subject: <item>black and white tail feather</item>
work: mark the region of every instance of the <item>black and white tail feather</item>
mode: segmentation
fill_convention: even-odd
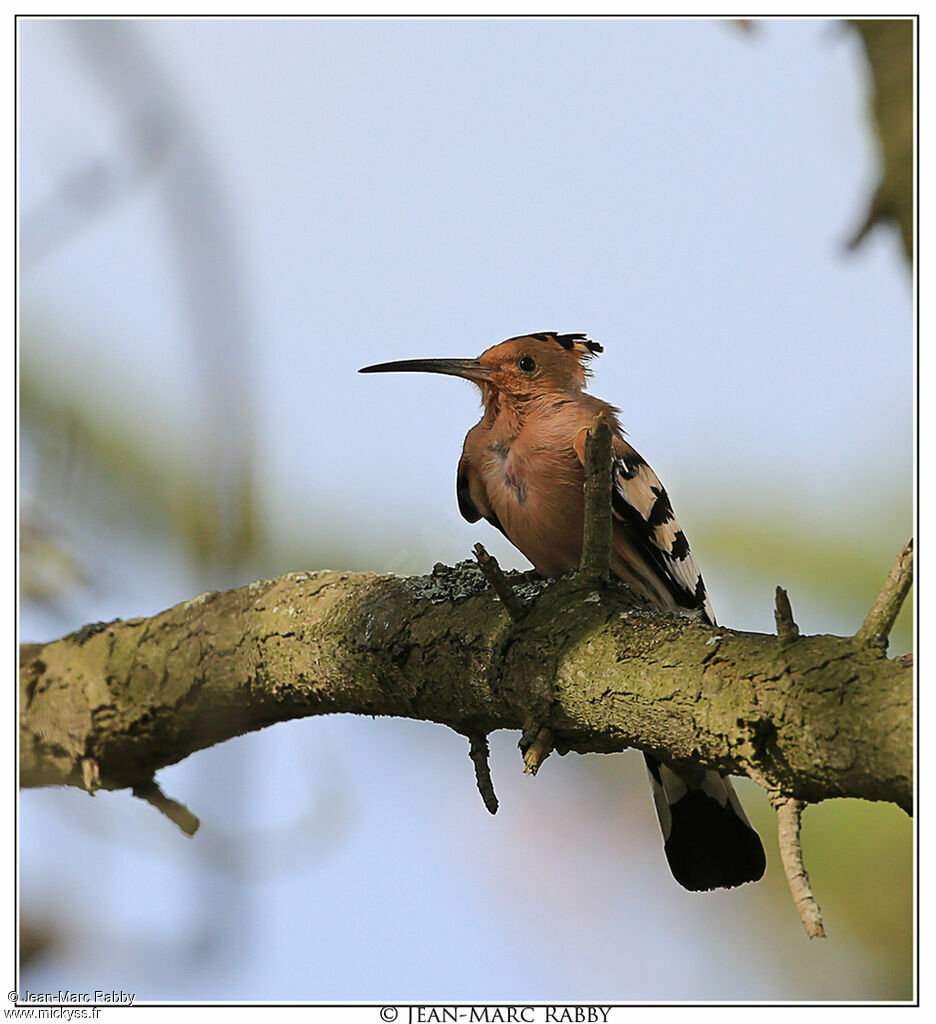
[[[694,891],[728,888],[762,878],[767,862],[758,833],[752,828],[729,779],[709,770],[677,770],[645,753],[654,801],[664,840],[664,850],[673,876],[684,888]],[[715,626],[715,618],[703,581],[684,534],[674,514],[667,493],[648,463],[620,436],[614,438],[613,512],[628,536],[664,586],[668,603]]]
[[[759,836],[751,826],[729,779],[707,769],[694,778],[684,771],[681,775],[649,754],[645,754],[656,809],[664,839],[664,850],[673,876],[686,889],[696,891],[733,887],[760,879],[765,871],[766,857]]]

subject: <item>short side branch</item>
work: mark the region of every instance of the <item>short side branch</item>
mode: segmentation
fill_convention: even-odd
[[[856,634],[856,638],[862,645],[886,649],[889,635],[913,581],[913,538],[910,538],[891,568],[877,597],[863,624]]]
[[[533,740],[523,753],[523,758],[525,766],[525,773],[535,776],[542,764],[554,748],[554,738],[552,730],[547,727],[540,727]]]
[[[610,569],[612,534],[612,436],[608,423],[599,415],[595,419],[586,436],[585,451],[584,518],[583,548],[580,569],[583,574],[594,579],[606,580],[610,579]]]
[[[775,620],[777,627],[778,640],[783,644],[792,642],[799,638],[800,634],[799,629],[793,617],[791,606],[787,592],[777,585],[775,596]]]
[[[486,580],[502,603],[513,621],[518,623],[525,617],[527,610],[524,604],[514,591],[511,584],[500,567],[495,557],[490,555],[481,543],[476,543],[474,547],[474,553],[479,566]]]
[[[200,820],[184,804],[166,796],[154,779],[148,782],[134,786],[132,790],[132,794],[152,805],[180,828],[183,833],[192,837],[200,827]]]
[[[769,799],[777,814],[778,836],[781,859],[792,897],[807,935],[810,939],[825,936],[820,909],[814,896],[804,864],[800,837],[801,815],[805,805],[802,801],[772,793]]]
[[[468,736],[470,744],[469,755],[474,764],[477,787],[487,810],[493,815],[498,811],[499,803],[494,791],[489,762],[489,746],[486,735],[480,733],[473,733]]]

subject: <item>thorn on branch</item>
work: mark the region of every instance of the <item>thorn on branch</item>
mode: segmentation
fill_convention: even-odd
[[[493,786],[489,761],[489,746],[486,735],[482,733],[469,733],[468,737],[470,744],[469,755],[474,763],[477,787],[487,810],[493,815],[497,812],[499,805]]]
[[[891,630],[913,581],[913,538],[911,537],[893,564],[875,601],[864,622],[856,634],[856,640],[864,646],[876,647],[886,649]]]
[[[533,739],[523,752],[523,758],[525,766],[524,770],[526,774],[536,775],[541,765],[549,755],[554,748],[552,730],[545,726],[538,729]]]
[[[482,573],[494,592],[501,601],[514,622],[519,622],[526,616],[527,608],[514,591],[510,582],[501,569],[496,559],[488,553],[482,544],[478,543],[474,545],[474,553]]]
[[[800,637],[799,629],[793,617],[791,606],[787,592],[777,585],[775,596],[775,618],[778,638],[781,644],[791,643]]]
[[[193,836],[200,826],[200,821],[184,804],[166,796],[153,778],[145,783],[134,786],[132,790],[132,795],[145,801],[153,806],[180,828],[182,832],[189,836]]]
[[[775,791],[769,794],[770,801],[776,812],[778,825],[778,837],[781,860],[793,900],[807,936],[811,939],[825,936],[820,908],[813,894],[804,863],[800,836],[801,815],[806,803],[791,797],[786,797]]]
[[[608,422],[599,414],[593,422],[586,436],[585,449],[584,518],[583,544],[580,571],[587,577],[597,580],[610,580],[612,532],[612,436]]]

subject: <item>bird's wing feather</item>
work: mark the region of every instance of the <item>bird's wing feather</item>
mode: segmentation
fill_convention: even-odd
[[[470,490],[467,472],[463,467],[465,460],[464,455],[459,464],[456,485],[456,491],[458,507],[461,514],[469,523],[475,523],[481,518],[481,514],[475,505],[471,498]]]
[[[652,469],[633,447],[619,437],[613,437],[613,473],[612,506],[614,514],[644,555],[656,569],[676,601],[682,607],[701,610],[710,623],[715,624],[714,615],[701,574],[691,552],[687,539],[673,511],[667,492]]]
[[[506,536],[506,533],[498,518],[487,502],[482,481],[472,468],[466,449],[461,456],[458,467],[456,486],[456,494],[460,514],[470,523],[476,522],[482,517]]]
[[[715,624],[714,615],[701,574],[690,550],[686,536],[674,514],[667,492],[652,469],[630,444],[615,434],[613,438],[612,507],[615,519],[639,553],[655,571],[677,605],[683,608],[700,611],[710,623]],[[585,428],[576,437],[574,447],[584,465]]]

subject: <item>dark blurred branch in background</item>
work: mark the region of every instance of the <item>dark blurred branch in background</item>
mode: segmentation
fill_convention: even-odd
[[[849,244],[853,248],[860,244],[872,228],[880,222],[894,221],[899,228],[906,257],[912,263],[914,252],[914,129],[913,102],[914,74],[914,22],[909,19],[856,19],[850,22],[860,35],[868,57],[873,85],[872,107],[882,171],[881,177],[861,227]]]
[[[169,125],[175,143],[163,191],[168,216],[166,220],[176,257],[174,265],[191,331],[196,366],[206,399],[205,434],[197,443],[204,456],[203,473],[215,498],[217,521],[213,531],[198,539],[196,554],[207,561],[231,566],[251,550],[255,540],[252,492],[251,416],[247,363],[249,317],[244,303],[245,289],[236,259],[237,245],[222,195],[222,186],[186,105],[178,101],[169,82],[131,22],[100,19],[64,23],[100,84],[104,97],[116,106],[128,123],[143,116],[155,105]]]
[[[172,114],[157,89],[136,104],[131,104],[124,112],[124,123],[121,131],[108,152],[89,155],[65,170],[58,183],[44,201],[21,212],[19,255],[23,272],[28,273],[94,223],[112,207],[131,197],[144,187],[165,164],[176,138]],[[80,41],[89,22],[70,22],[68,30],[71,37]],[[120,73],[133,78],[133,70],[129,69]]]
[[[914,253],[914,124],[913,101],[914,75],[914,22],[911,16],[899,19],[853,19],[842,24],[851,25],[860,35],[869,65],[872,83],[871,110],[881,163],[881,176],[860,227],[848,244],[855,249],[878,223],[894,222],[899,227],[906,259],[912,264]],[[759,19],[730,19],[727,24],[748,34],[756,33]]]
[[[190,449],[198,458],[197,485],[213,511],[189,537],[196,558],[226,573],[255,549],[257,531],[253,493],[251,401],[247,363],[249,320],[238,260],[236,238],[222,194],[222,184],[185,102],[178,101],[168,80],[132,22],[114,19],[61,21],[60,28],[84,61],[88,72],[99,85],[103,101],[117,111],[122,130],[107,155],[93,154],[68,174],[42,207],[24,211],[21,221],[21,252],[25,272],[113,206],[152,184],[165,206],[165,220],[176,257],[172,264],[191,332],[194,368],[201,380],[205,416]]]

